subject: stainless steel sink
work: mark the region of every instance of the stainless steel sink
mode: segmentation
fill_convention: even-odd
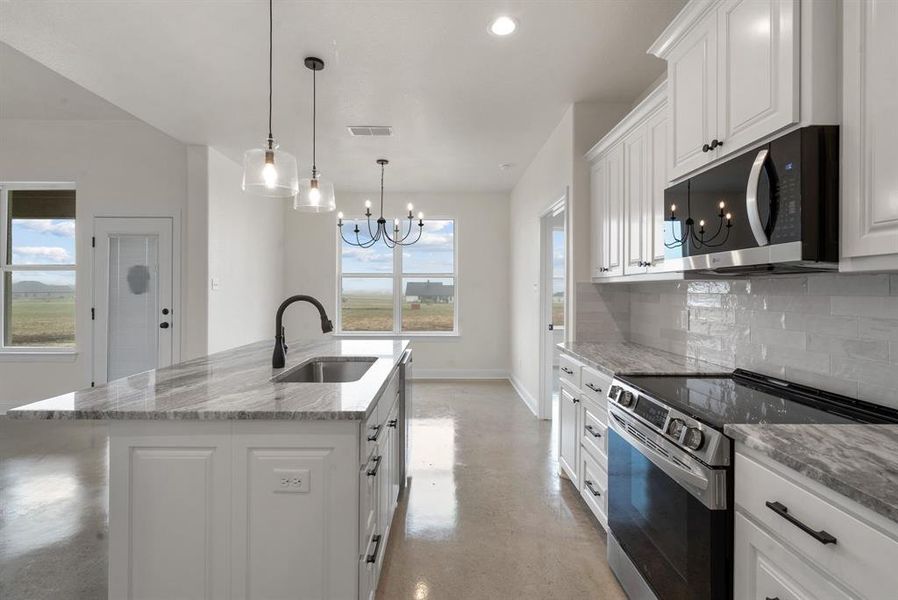
[[[359,380],[375,362],[377,358],[367,357],[317,357],[309,360],[275,377],[272,381],[281,382],[323,383],[336,382],[351,382]]]

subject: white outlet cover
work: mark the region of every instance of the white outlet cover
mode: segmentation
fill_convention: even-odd
[[[272,490],[277,493],[310,493],[310,469],[295,469],[275,468],[272,472]]]

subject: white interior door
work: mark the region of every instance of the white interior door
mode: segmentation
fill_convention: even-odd
[[[94,382],[101,383],[137,373],[170,365],[172,361],[173,341],[177,315],[173,315],[172,236],[173,224],[171,218],[113,218],[101,217],[94,221]]]
[[[547,213],[541,219],[541,271],[540,300],[542,336],[540,355],[540,381],[539,418],[551,419],[559,390],[558,370],[558,351],[557,344],[565,341],[566,311],[566,251],[565,200],[561,200]]]

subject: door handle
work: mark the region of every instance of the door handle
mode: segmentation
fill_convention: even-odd
[[[573,375],[573,371],[566,367],[561,367],[561,370],[567,374],[572,375]]]
[[[380,546],[381,539],[381,535],[373,535],[372,540],[375,545],[372,553],[366,556],[366,564],[372,564],[376,562]]]
[[[592,425],[586,424],[585,428],[593,437],[598,438],[602,437],[602,434],[595,429]]]
[[[602,393],[602,389],[598,387],[591,383],[586,383],[585,386],[591,390],[597,393]]]
[[[163,322],[159,325],[161,329],[166,329],[170,327],[170,324],[167,322]]]
[[[548,323],[548,329],[549,331],[553,331],[554,329],[554,324],[550,323],[549,325]]]
[[[374,467],[367,470],[366,475],[370,477],[376,477],[382,460],[382,456],[375,456],[372,460],[374,463]]]
[[[817,531],[811,528],[787,512],[789,508],[777,501],[766,501],[766,506],[785,519],[824,545],[837,543],[837,538],[833,536],[824,530]]]
[[[382,427],[379,425],[375,425],[368,428],[374,432],[367,436],[367,441],[376,442],[379,437]]]
[[[757,155],[751,168],[746,189],[746,207],[749,223],[754,237],[759,246],[765,246],[770,243],[762,223],[759,209],[757,196],[760,174],[769,153],[769,149],[762,149]]]

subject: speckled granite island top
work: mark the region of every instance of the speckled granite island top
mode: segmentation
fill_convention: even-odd
[[[728,436],[802,474],[898,523],[898,425],[875,425],[853,424],[831,425],[726,425],[725,432]]]
[[[259,342],[152,371],[141,373],[96,387],[62,395],[16,408],[7,412],[7,417],[16,419],[169,420],[360,420],[366,418],[408,345],[407,341],[327,340],[311,342],[289,342],[285,369],[272,369],[271,364],[273,341]],[[272,381],[273,377],[314,357],[371,357],[377,360],[358,381],[342,383],[280,383]]]
[[[635,375],[730,374],[732,370],[696,359],[667,352],[630,342],[604,343],[576,342],[558,344],[560,350],[605,373],[610,376],[621,375]]]

